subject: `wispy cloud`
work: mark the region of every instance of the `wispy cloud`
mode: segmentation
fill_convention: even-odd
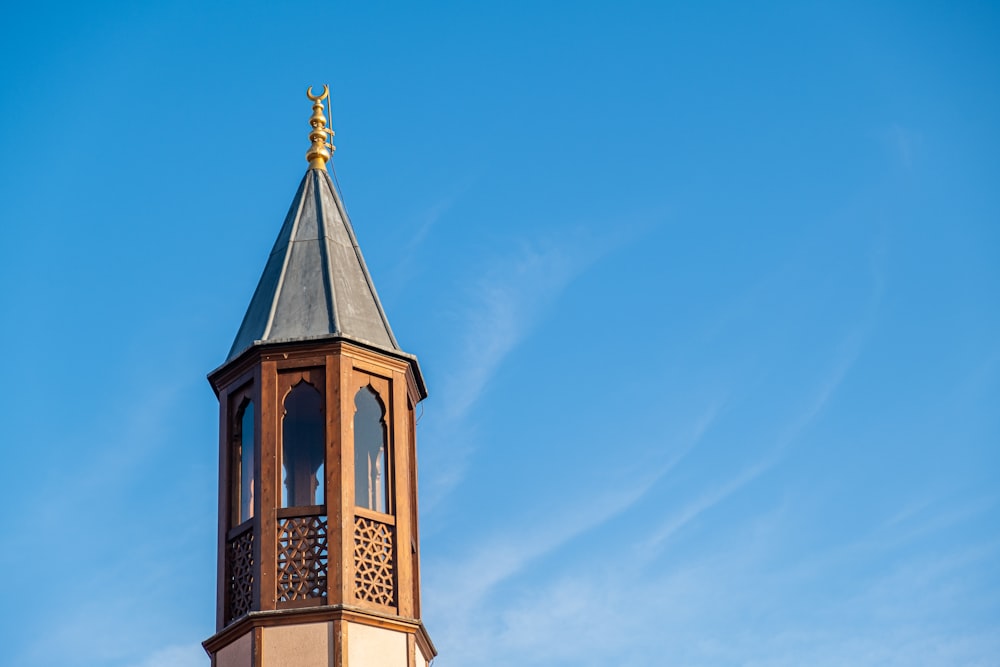
[[[475,451],[464,434],[466,416],[480,398],[498,369],[511,352],[528,336],[567,287],[598,260],[621,245],[625,238],[595,238],[582,228],[573,234],[563,234],[557,242],[541,239],[522,242],[514,252],[494,260],[472,284],[467,293],[467,305],[461,318],[464,324],[456,342],[457,350],[451,363],[452,371],[445,374],[434,430],[425,430],[423,436],[424,450],[434,474],[423,487],[423,509],[429,512],[464,477],[469,458]],[[459,440],[468,443],[459,452],[450,447],[447,456],[435,456],[429,442],[453,442]]]
[[[461,419],[479,398],[490,379],[504,359],[531,331],[549,307],[573,280],[597,260],[607,249],[595,244],[551,243],[542,241],[522,244],[514,254],[495,262],[471,288],[469,298],[471,305],[466,312],[466,332],[455,370],[446,380],[443,403],[447,420],[454,421]]]
[[[576,538],[614,520],[637,505],[697,446],[718,417],[726,401],[721,399],[709,405],[672,439],[673,447],[663,449],[670,452],[659,466],[646,467],[644,473],[632,470],[608,477],[628,479],[627,485],[612,485],[606,490],[581,489],[579,495],[567,496],[561,508],[526,517],[511,517],[513,524],[499,530],[491,538],[479,542],[470,553],[437,563],[427,569],[424,579],[432,615],[444,620],[444,627],[437,627],[450,649],[480,642],[481,622],[494,614],[487,609],[497,589],[530,568],[531,564],[562,548]],[[500,634],[482,640],[492,643],[501,640]],[[566,604],[573,604],[569,597],[563,596]]]
[[[574,538],[607,522],[635,505],[661,480],[672,470],[690,449],[694,447],[709,425],[700,419],[694,438],[680,447],[677,453],[659,467],[642,473],[624,475],[631,481],[625,489],[613,489],[595,492],[591,490],[577,497],[568,497],[561,510],[549,511],[529,522],[523,518],[505,532],[478,546],[473,553],[457,562],[441,563],[442,569],[437,573],[431,573],[430,578],[439,577],[433,584],[438,604],[451,608],[458,606],[475,606],[497,585],[516,574],[532,562],[559,548]],[[714,415],[714,406],[708,414]]]
[[[640,503],[669,472],[688,459],[689,451],[720,421],[731,417],[727,408],[741,400],[736,386],[694,426],[691,447],[678,447],[665,463],[625,494],[590,492],[588,497],[566,499],[573,512],[546,512],[520,524],[531,528],[505,529],[457,562],[437,563],[438,571],[427,579],[428,599],[441,609],[436,629],[448,651],[439,664],[492,664],[491,656],[503,655],[507,662],[530,665],[650,664],[650,655],[668,656],[679,664],[725,664],[784,665],[780,657],[789,646],[801,651],[812,641],[830,651],[851,631],[847,624],[827,631],[820,616],[797,618],[793,585],[771,569],[789,527],[758,512],[720,530],[721,551],[705,552],[704,546],[683,538],[684,528],[734,496],[782,462],[833,403],[857,365],[877,320],[886,287],[881,240],[871,251],[871,286],[857,316],[836,343],[815,353],[827,355],[823,370],[807,380],[784,410],[786,420],[747,432],[747,451],[758,451],[756,458],[735,473],[710,475],[686,502],[662,517],[662,508]],[[613,562],[595,559],[566,546],[581,534],[614,525],[613,518],[626,512],[645,528],[632,542],[618,545]],[[833,652],[844,662],[825,660],[825,664],[877,665],[885,654],[874,634],[852,649]],[[768,635],[755,634],[752,622],[744,635],[732,636],[729,621],[744,614],[781,616]],[[530,564],[558,553],[561,567],[545,576]],[[834,604],[842,616],[848,613],[850,595],[839,592]],[[825,571],[798,574],[822,581]],[[483,388],[471,375],[468,386]],[[805,651],[820,660],[823,651]],[[680,552],[663,546],[684,544]],[[510,349],[500,345],[499,359]],[[492,375],[488,364],[482,376]]]
[[[390,279],[387,284],[396,288],[392,292],[398,291],[411,281],[415,270],[421,247],[426,239],[448,214],[471,186],[475,179],[470,176],[453,187],[450,193],[444,195],[420,213],[416,220],[416,224],[410,236],[399,245],[395,261],[391,269]]]
[[[646,550],[655,549],[691,521],[703,513],[726,499],[741,488],[756,478],[773,464],[773,459],[767,459],[752,466],[742,472],[734,478],[719,486],[706,492],[661,523],[643,545]]]
[[[547,513],[547,518],[527,526],[523,524],[506,534],[495,536],[477,547],[472,554],[457,562],[441,563],[442,569],[429,574],[435,593],[435,603],[451,609],[476,606],[495,587],[520,571],[531,562],[542,557],[583,533],[611,519],[636,503],[661,476],[663,472],[656,472],[639,481],[626,491],[602,493],[585,499],[574,498],[574,503],[557,513]]]
[[[446,638],[447,651],[439,661],[440,666],[496,664],[492,657],[502,653],[506,662],[528,666],[583,665],[657,665],[656,656],[668,656],[675,664],[737,664],[778,667],[797,665],[932,666],[943,664],[992,665],[984,657],[995,655],[1000,643],[996,620],[987,616],[997,605],[972,572],[985,572],[999,551],[996,541],[915,552],[890,548],[890,556],[878,559],[830,558],[822,551],[814,567],[788,570],[783,550],[793,528],[783,521],[784,509],[770,518],[764,516],[726,528],[709,547],[689,543],[682,552],[651,561],[640,551],[623,544],[613,560],[570,560],[557,572],[530,584],[514,588],[471,611],[474,619]],[[983,623],[974,627],[955,627],[947,618],[970,607],[983,609]]]
[[[703,492],[660,524],[644,542],[643,550],[655,550],[678,531],[702,514],[724,501],[778,463],[787,450],[822,412],[843,382],[860,353],[867,329],[865,325],[850,333],[839,346],[831,369],[818,383],[805,407],[798,412],[780,432],[763,457],[730,479]]]

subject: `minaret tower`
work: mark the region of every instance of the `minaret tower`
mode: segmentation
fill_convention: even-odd
[[[217,629],[204,644],[214,667],[426,667],[436,652],[420,619],[419,549],[414,406],[427,395],[417,358],[400,350],[376,293],[349,220],[326,168],[334,149],[322,103],[330,95],[327,86],[319,96],[307,91],[312,107],[308,171],[302,179],[225,363],[208,376],[220,403]]]

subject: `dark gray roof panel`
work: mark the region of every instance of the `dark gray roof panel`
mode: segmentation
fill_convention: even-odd
[[[280,342],[331,336],[351,339],[390,351],[399,349],[376,293],[352,228],[327,172],[319,169],[309,169],[303,179],[277,239],[228,357],[227,362],[255,343]]]

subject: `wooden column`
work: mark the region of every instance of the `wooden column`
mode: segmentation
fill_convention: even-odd
[[[264,507],[259,488],[262,477],[263,445],[264,439],[262,430],[267,418],[264,410],[265,402],[263,393],[261,389],[262,381],[261,366],[258,364],[253,366],[252,375],[253,388],[251,393],[255,409],[254,421],[255,437],[254,467],[253,476],[254,482],[252,530],[253,534],[253,586],[251,610],[261,610],[262,586],[261,588],[261,546],[263,531],[262,516]]]
[[[396,599],[399,616],[413,617],[411,537],[412,536],[411,517],[410,461],[408,429],[406,409],[407,401],[407,390],[405,374],[398,370],[393,372],[393,380],[391,385],[392,397],[392,409],[391,418],[393,426],[390,447],[390,465],[393,469],[393,485],[395,497],[394,508],[396,528],[395,556],[397,565],[396,576]]]
[[[340,393],[339,412],[341,417],[340,430],[340,448],[342,465],[340,471],[340,505],[342,512],[341,522],[343,539],[339,545],[338,559],[337,563],[342,577],[339,598],[344,604],[354,604],[354,499],[355,495],[354,482],[354,415],[355,411],[353,386],[354,366],[353,358],[344,354],[342,345],[339,349],[340,369]]]
[[[419,552],[420,546],[418,512],[418,468],[416,452],[416,427],[414,405],[418,399],[415,392],[411,394],[412,388],[407,384],[408,398],[406,406],[407,438],[405,445],[409,455],[410,463],[409,473],[411,510],[410,515],[412,576],[411,585],[413,600],[413,618],[420,618],[421,612],[420,587],[420,559]]]
[[[276,538],[277,524],[276,509],[278,502],[279,475],[277,454],[282,408],[277,389],[277,365],[275,361],[265,360],[260,365],[261,422],[260,445],[260,488],[257,494],[261,510],[255,518],[259,527],[255,544],[255,554],[259,568],[260,610],[274,610],[276,606]]]
[[[328,530],[328,554],[327,605],[343,603],[344,579],[344,569],[339,559],[343,551],[345,541],[349,541],[351,536],[345,525],[345,507],[343,501],[343,417],[341,407],[343,358],[336,354],[327,354],[325,363],[326,375],[325,381],[326,431],[325,499]]]
[[[218,497],[218,547],[217,570],[217,631],[221,630],[226,624],[226,602],[228,598],[228,579],[226,569],[227,535],[229,520],[228,498],[230,469],[229,460],[229,442],[230,438],[229,429],[229,388],[225,387],[219,394],[219,474]]]

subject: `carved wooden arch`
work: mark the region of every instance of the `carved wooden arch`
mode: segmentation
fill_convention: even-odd
[[[358,396],[361,392],[366,390],[370,392],[378,403],[382,413],[382,421],[385,422],[388,415],[388,405],[378,390],[369,379],[369,382],[358,387],[354,394],[354,401],[356,402]],[[355,414],[356,412],[356,404],[355,406]]]
[[[374,393],[379,400],[387,417],[391,409],[391,381],[387,378],[361,369],[355,368],[353,374],[353,381],[351,385],[354,397],[362,389],[368,388]]]
[[[357,410],[357,402],[358,398],[362,393],[367,391],[375,400],[381,412],[380,418],[380,422],[384,424],[388,429],[388,423],[389,411],[387,402],[382,396],[371,382],[361,386],[354,392],[353,401],[355,407],[354,412],[356,416]]]
[[[287,386],[281,396],[280,400],[281,412],[282,416],[287,415],[287,409],[285,404],[290,394],[301,385],[305,384],[311,387],[323,398],[323,392],[322,388],[310,380],[306,372],[292,374],[298,378],[296,379],[288,378]],[[325,414],[326,407],[325,401],[321,401],[322,408]],[[282,384],[285,385],[284,381]]]

